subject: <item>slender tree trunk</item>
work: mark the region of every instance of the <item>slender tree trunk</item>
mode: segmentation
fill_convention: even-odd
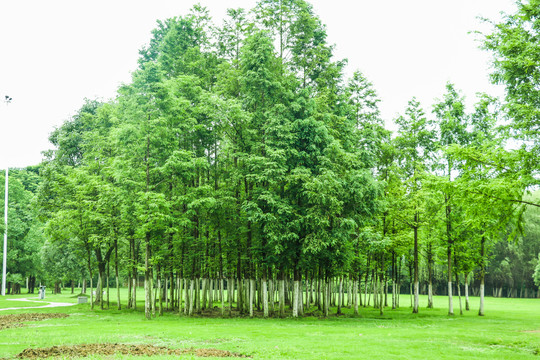
[[[232,311],[234,298],[235,288],[235,279],[232,277],[231,277],[228,282],[227,287],[227,293],[229,301],[229,316],[233,317],[232,316]]]
[[[263,315],[266,319],[269,315],[269,308],[268,299],[267,284],[266,275],[264,275],[262,281],[261,280],[262,299]]]
[[[95,302],[100,304],[101,309],[103,310],[102,287],[102,273],[100,268],[98,264],[98,281],[96,287],[96,295]]]
[[[359,313],[358,291],[358,282],[355,278],[352,282],[352,298],[354,311],[354,315],[358,315]]]
[[[205,310],[207,305],[207,295],[208,279],[206,278],[202,278],[202,299],[201,310]]]
[[[271,276],[268,280],[268,290],[269,296],[268,294],[269,300],[268,298],[269,304],[269,312],[272,317],[275,315],[275,283],[272,277]]]
[[[458,294],[459,305],[460,311],[460,315],[463,315],[462,303],[461,298],[461,291],[459,279],[459,275],[456,271],[455,277],[456,281],[456,285]]]
[[[162,316],[163,316],[163,298],[162,293],[163,295],[162,284],[161,273],[158,269],[157,287],[158,297],[158,303],[159,309],[158,307],[159,315]]]
[[[195,310],[197,314],[200,314],[201,312],[201,279],[199,275],[195,277]]]
[[[243,304],[243,300],[244,296],[243,292],[243,286],[242,279],[240,278],[238,278],[237,291],[237,307],[241,315],[242,314],[244,313]]]
[[[150,275],[150,289],[152,293],[153,288],[154,289],[154,293],[153,297],[151,299],[151,313],[152,317],[156,317],[157,296],[157,287],[154,288],[154,275],[153,270],[151,270]]]
[[[190,281],[189,296],[189,302],[188,315],[191,316],[192,316],[194,312],[195,298],[195,280],[193,277]],[[186,293],[187,291],[187,286],[186,288]]]
[[[169,310],[169,281],[168,274],[165,273],[164,278],[164,287],[163,291],[165,303],[165,309],[168,310]]]
[[[310,304],[311,298],[310,300],[311,292],[310,290],[311,282],[308,277],[308,273],[306,273],[305,280],[306,293],[305,306],[305,310],[308,311],[309,311]]]
[[[119,266],[118,251],[118,242],[116,238],[115,240],[115,277],[116,281],[117,297],[117,309],[121,311],[120,285],[119,272],[118,264]]]
[[[451,206],[449,203],[449,196],[445,193],[446,213],[447,229],[447,247],[448,279],[448,296],[449,306],[448,315],[454,315],[453,307],[452,286],[452,240],[451,233],[452,235],[451,218],[450,219],[451,211]],[[450,169],[450,164],[448,171],[449,181],[451,172]]]
[[[147,234],[146,239],[145,263],[145,278],[144,282],[145,294],[145,315],[146,319],[151,319],[152,296],[152,292],[150,280],[150,241],[149,234]]]
[[[454,315],[453,307],[452,286],[452,253],[450,244],[449,243],[447,250],[448,271],[448,294],[449,306],[448,315]]]
[[[418,313],[419,309],[419,270],[418,247],[418,227],[415,226],[413,230],[414,230],[414,298],[413,313]],[[417,223],[419,219],[418,218],[418,214],[416,211],[414,218],[415,223]]]
[[[324,316],[328,318],[330,302],[331,290],[331,283],[330,278],[327,277],[324,283],[324,287],[325,291],[323,303],[324,312]]]
[[[107,303],[107,309],[109,309],[110,303],[110,288],[109,284],[110,274],[110,262],[107,262],[107,274],[106,285],[107,291],[106,289]]]
[[[384,306],[387,307],[388,307],[388,279],[386,275],[384,277],[384,284],[383,282],[384,290]]]
[[[285,314],[285,283],[284,276],[283,272],[280,272],[279,289],[279,316],[284,318]]]
[[[179,316],[182,312],[182,280],[180,275],[177,270],[176,277],[176,300],[178,312]]]
[[[427,256],[428,268],[428,308],[433,308],[433,262],[432,245],[430,242],[428,245],[428,252]]]
[[[298,317],[299,309],[298,310],[299,296],[300,286],[298,278],[298,272],[296,269],[294,272],[293,286],[292,305],[292,317],[294,318]]]
[[[381,316],[384,315],[384,304],[383,299],[384,293],[383,289],[384,281],[381,274],[379,284],[379,297],[380,295],[378,306],[379,304],[379,311]]]
[[[255,280],[251,278],[251,279],[248,280],[249,288],[249,316],[252,317],[254,316],[254,306],[255,286]]]
[[[207,284],[208,290],[207,288],[208,296],[208,304],[207,308],[212,311],[213,307],[214,288],[214,278],[213,280],[211,276],[207,281],[208,285]]]
[[[366,270],[366,272],[364,284],[364,307],[369,306],[368,291],[368,285],[369,267],[369,259],[368,262],[368,267]]]
[[[339,315],[342,314],[341,309],[342,305],[343,287],[343,279],[340,275],[339,279],[338,288],[337,311],[338,316]]]
[[[486,237],[482,236],[481,241],[481,247],[480,251],[481,259],[480,280],[480,303],[478,316],[484,316],[484,292],[485,270],[485,263],[484,259],[485,253],[485,238]]]
[[[183,281],[184,293],[184,314],[189,315],[190,315],[191,301],[192,286],[191,282],[194,279],[190,279],[190,283],[188,285],[188,279],[184,277]],[[193,312],[192,308],[191,310],[191,314]]]
[[[465,307],[466,311],[468,311],[470,310],[469,301],[469,274],[468,272],[465,276]]]
[[[220,290],[219,288],[220,294],[221,310],[221,314],[222,318],[224,315],[225,309],[225,305],[224,286],[224,281],[223,277],[220,277],[220,283],[219,281],[220,286]]]

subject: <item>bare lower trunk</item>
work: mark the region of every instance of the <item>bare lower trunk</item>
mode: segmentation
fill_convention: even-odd
[[[395,281],[392,281],[392,309],[396,309],[397,299],[396,289],[396,285]]]
[[[354,312],[355,315],[358,315],[359,313],[358,291],[358,284],[357,280],[353,280],[352,283],[352,297]]]
[[[91,302],[91,309],[95,308],[94,307],[94,302],[93,300],[94,298],[93,293],[94,295],[93,288],[93,280],[91,275],[90,277],[90,286]]]
[[[298,312],[299,292],[299,281],[298,281],[295,279],[293,283],[293,287],[292,306],[293,304],[292,313],[292,317],[294,318],[298,317]]]
[[[366,274],[364,284],[364,307],[369,306],[368,293],[368,277],[369,271],[366,271]]]
[[[151,319],[152,297],[152,293],[150,273],[150,241],[148,233],[147,235],[146,243],[145,260],[145,277],[144,281],[145,295],[145,316],[147,319]]]
[[[221,315],[224,316],[225,306],[224,286],[224,279],[222,278],[220,278],[220,287],[219,291],[220,291],[221,311]]]
[[[188,302],[189,302],[188,313],[189,316],[192,316],[194,311],[195,295],[195,280],[193,279],[191,279],[190,284]],[[186,293],[187,291],[187,286],[186,288]]]
[[[414,286],[414,296],[413,313],[418,313],[419,307],[419,270],[418,247],[418,228],[416,225],[414,228]],[[415,224],[419,223],[418,222],[418,212],[415,212],[414,219]]]
[[[151,313],[152,317],[155,317],[156,315],[156,311],[157,287],[156,287],[154,291],[154,295],[152,298],[152,289],[154,289],[153,277],[153,273],[151,270],[150,277],[150,290],[151,304]]]
[[[207,295],[208,279],[204,278],[202,280],[202,300],[201,309],[204,310],[206,309],[207,305]]]
[[[184,293],[183,298],[184,296],[184,314],[189,314],[190,300],[190,296],[191,292],[190,292],[188,284],[188,280],[184,278],[183,281]]]
[[[227,287],[227,293],[229,301],[229,316],[232,316],[232,312],[234,296],[235,280],[231,277],[228,282]]]
[[[480,316],[484,316],[484,279],[482,276],[480,286],[480,294],[479,292],[480,300],[479,312],[478,315]]]
[[[137,291],[137,282],[136,278],[133,278],[132,280],[133,284],[132,288],[133,290],[132,302],[132,307],[135,311],[137,307],[136,303],[137,305],[136,289]]]
[[[214,293],[214,281],[213,279],[209,279],[208,282],[208,309],[212,310],[213,309]]]
[[[299,280],[299,285],[298,304],[298,314],[299,316],[303,316],[304,312],[303,293],[303,289],[302,282],[303,281]]]
[[[279,282],[279,313],[280,317],[283,317],[285,314],[285,281],[282,279],[280,279]]]
[[[469,301],[469,293],[468,278],[468,274],[465,279],[465,288],[464,286],[465,292],[465,307],[466,311],[468,311],[470,310]]]
[[[379,304],[379,309],[380,315],[383,315],[384,313],[384,303],[383,299],[384,295],[384,291],[383,287],[384,285],[384,281],[381,276],[381,278],[379,282],[380,291],[379,289],[379,301],[378,306]]]
[[[177,275],[177,292],[176,297],[177,295],[177,300],[178,314],[180,315],[185,312],[184,311],[185,307],[184,296],[184,289],[187,285],[185,283],[181,273]]]
[[[148,273],[148,269],[145,273],[144,289],[145,291],[145,316],[148,320],[149,319],[151,318],[151,294],[150,281]]]
[[[433,290],[431,280],[428,285],[428,308],[433,308]]]
[[[481,259],[481,263],[480,284],[480,299],[479,316],[484,316],[484,292],[485,270],[485,263],[484,259],[485,251],[485,239],[484,235],[481,239],[481,247],[480,251]]]
[[[337,310],[337,313],[338,315],[342,313],[341,310],[342,305],[343,289],[343,278],[341,277],[339,278],[338,289]]]
[[[413,307],[413,284],[411,283],[409,284],[410,300],[410,307]]]
[[[162,316],[163,314],[163,306],[162,287],[162,281],[160,277],[159,276],[157,280],[157,284],[159,307],[158,312],[159,310],[159,315]]]
[[[194,297],[195,305],[195,310],[197,314],[200,314],[201,312],[201,296],[200,291],[201,293],[201,288],[200,277],[196,277],[195,280],[195,299]]]
[[[240,278],[238,278],[237,287],[237,308],[242,315],[244,313],[243,304],[243,292],[242,279]]]
[[[272,317],[275,313],[275,288],[273,279],[269,279],[268,282],[268,290],[269,311]]]
[[[330,294],[331,290],[331,286],[330,281],[327,281],[326,280],[324,290],[325,288],[324,301],[324,316],[327,317],[329,313]]]
[[[448,290],[449,308],[448,315],[454,315],[453,309],[453,305],[452,288],[452,283],[450,280],[448,283]]]
[[[116,275],[116,281],[117,299],[117,309],[120,310],[121,310],[121,305],[120,290],[119,277],[120,276]]]
[[[165,307],[168,311],[169,309],[169,295],[168,297],[169,285],[168,287],[169,282],[167,276],[165,275],[164,283],[164,287]],[[172,289],[172,286],[171,287]],[[172,300],[172,297],[171,298]]]
[[[456,284],[458,293],[459,305],[460,311],[460,315],[463,315],[462,303],[461,296],[461,292],[459,278],[458,274],[456,274]]]
[[[263,279],[261,285],[262,295],[262,299],[263,315],[266,319],[269,315],[269,309],[268,298],[267,287],[267,283],[266,279]]]
[[[255,281],[254,279],[250,279],[249,282],[249,316],[252,317],[254,316],[254,305],[255,285]]]
[[[416,281],[414,283],[414,300],[413,309],[413,313],[418,313],[419,301],[419,283],[420,282]]]

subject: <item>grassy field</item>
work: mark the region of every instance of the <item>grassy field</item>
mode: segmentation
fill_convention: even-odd
[[[457,316],[447,316],[447,297],[435,297],[435,309],[420,308],[420,314],[412,314],[409,307],[408,296],[402,295],[400,310],[387,309],[382,317],[377,309],[361,308],[359,317],[353,317],[349,309],[340,317],[333,315],[326,319],[310,316],[299,319],[225,318],[198,317],[190,318],[169,313],[151,320],[144,320],[141,301],[138,312],[113,310],[116,306],[111,302],[111,310],[90,310],[89,304],[77,305],[70,307],[0,311],[0,315],[36,312],[44,313],[59,312],[71,314],[68,318],[26,323],[26,327],[17,327],[0,330],[0,358],[10,358],[27,348],[49,347],[54,345],[95,343],[149,344],[174,348],[212,348],[226,350],[251,356],[255,359],[357,359],[366,358],[389,359],[540,359],[540,299],[508,299],[486,298],[486,317],[477,317],[478,298],[471,298],[471,310],[460,317],[458,303],[455,304]],[[47,300],[58,302],[76,302],[76,297],[68,293],[61,295],[47,296]],[[0,308],[32,304],[9,301],[9,296],[0,298]],[[179,356],[156,356],[152,359],[173,359]],[[112,358],[129,359],[133,356],[117,355]],[[426,305],[427,298],[421,298],[421,304]],[[197,358],[183,355],[182,359]],[[102,358],[96,355],[90,358]]]

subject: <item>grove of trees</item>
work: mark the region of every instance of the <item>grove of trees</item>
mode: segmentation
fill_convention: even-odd
[[[16,170],[11,181],[8,267],[12,292],[28,278],[32,288],[38,278],[59,292],[62,285],[92,287],[92,305],[109,306],[109,289],[114,283],[116,306],[136,309],[137,288],[144,285],[146,318],[168,310],[190,315],[217,310],[222,315],[297,316],[315,312],[328,316],[331,307],[351,307],[357,315],[361,306],[387,307],[411,306],[413,312],[420,312],[419,293],[428,293],[428,308],[433,306],[432,295],[448,295],[448,314],[454,315],[454,296],[459,296],[459,311],[469,310],[468,293],[480,296],[480,315],[484,315],[484,295],[540,297],[540,199],[537,190],[540,155],[540,55],[537,50],[540,27],[540,1],[517,2],[518,12],[493,25],[493,32],[484,36],[484,47],[495,56],[493,80],[506,86],[508,95],[502,102],[482,93],[471,112],[456,85],[449,83],[432,109],[426,109],[413,97],[401,116],[394,119],[398,131],[388,131],[378,109],[379,100],[373,84],[359,71],[345,79],[346,60],[335,59],[325,28],[312,6],[304,0],[260,0],[253,10],[230,9],[222,25],[214,24],[207,9],[197,4],[188,14],[158,22],[148,45],[142,51],[131,83],[121,86],[116,99],[106,102],[87,100],[79,111],[49,136],[54,147],[40,166]],[[129,287],[129,300],[122,305],[118,285]]]

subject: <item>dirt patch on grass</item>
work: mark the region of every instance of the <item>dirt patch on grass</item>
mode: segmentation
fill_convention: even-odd
[[[525,330],[521,332],[530,333],[540,333],[540,330]]]
[[[0,330],[16,327],[20,327],[24,326],[23,322],[36,321],[40,321],[48,319],[57,318],[65,318],[70,315],[59,313],[28,313],[26,314],[20,314],[0,315]]]
[[[19,359],[34,359],[52,357],[64,357],[71,358],[86,357],[92,355],[97,355],[110,356],[116,354],[139,356],[170,355],[182,355],[187,354],[199,357],[228,357],[247,358],[250,356],[217,349],[196,349],[192,348],[186,349],[173,349],[165,347],[149,345],[111,344],[79,344],[81,345],[61,346],[55,346],[47,348],[25,349],[15,357]]]

